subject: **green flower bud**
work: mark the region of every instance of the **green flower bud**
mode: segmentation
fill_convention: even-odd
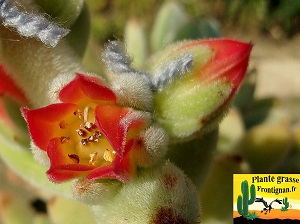
[[[152,80],[157,90],[154,94],[154,112],[157,122],[163,126],[171,137],[176,138],[184,138],[189,137],[200,131],[205,132],[214,129],[223,117],[233,96],[240,85],[245,74],[252,45],[232,40],[224,39],[182,42],[170,46],[164,50],[152,56],[147,64],[148,73],[152,75]]]

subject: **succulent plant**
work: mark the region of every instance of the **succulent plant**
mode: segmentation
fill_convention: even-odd
[[[138,18],[128,20],[124,33],[124,41],[111,41],[104,46],[101,56],[102,67],[92,64],[100,74],[95,74],[82,62],[88,44],[89,26],[88,7],[83,0],[46,1],[42,0],[24,1],[0,0],[0,43],[0,155],[1,159],[0,220],[4,223],[161,223],[224,223],[232,220],[232,174],[256,172],[299,172],[299,116],[293,104],[299,100],[284,102],[274,98],[258,99],[254,98],[257,72],[254,68],[247,71],[252,44],[220,37],[220,30],[214,20],[206,19],[199,21],[190,18],[182,5],[174,1],[167,1],[161,7],[155,19],[150,33]],[[248,213],[247,207],[255,197],[255,188],[250,185],[250,201],[248,195],[248,183],[242,183],[242,195],[238,200],[238,208],[242,215],[252,220],[256,214]],[[225,201],[223,207],[215,210],[220,200]],[[289,207],[289,202],[284,199],[285,210]],[[262,162],[271,156],[272,163]]]

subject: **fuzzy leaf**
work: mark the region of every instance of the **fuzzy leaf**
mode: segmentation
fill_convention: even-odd
[[[2,62],[11,73],[13,78],[17,84],[19,84],[28,100],[30,101],[32,107],[36,107],[49,104],[50,102],[48,91],[47,91],[53,80],[56,77],[60,74],[72,74],[76,71],[82,70],[80,61],[78,57],[70,47],[63,39],[60,43],[58,47],[50,48],[46,46],[41,42],[37,41],[32,38],[22,38],[16,33],[4,27],[0,27],[2,37],[1,42],[1,54]],[[7,38],[10,39],[18,39],[19,41],[12,42],[2,41]]]
[[[74,51],[78,54],[80,58],[83,58],[86,48],[87,48],[90,31],[90,19],[88,9],[86,4],[84,4],[80,13],[70,28],[71,32],[66,36],[66,39],[69,44]]]
[[[43,10],[53,18],[55,19],[66,27],[70,27],[73,24],[80,14],[84,4],[84,0],[50,0],[52,1],[46,0],[35,0],[36,3],[43,8]]]
[[[208,38],[214,38],[221,37],[220,31],[219,29],[219,25],[215,20],[211,19],[207,19],[199,22],[197,21],[191,21],[186,24],[180,28],[176,36],[176,41],[183,40],[191,39]]]
[[[3,134],[4,131],[1,127],[0,140],[0,156],[4,163],[16,173],[25,180],[37,187],[45,191],[53,194],[62,196],[71,197],[71,193],[69,189],[71,185],[67,183],[63,185],[56,185],[52,183],[47,179],[46,172],[46,168],[36,162],[33,158],[31,153],[27,150],[19,145],[11,138],[7,134]]]
[[[153,51],[156,51],[167,45],[172,42],[173,42],[180,27],[187,22],[187,17],[184,11],[180,5],[174,1],[167,1],[160,9],[156,18],[153,28],[151,38],[151,46]]]
[[[83,223],[94,224],[96,223],[94,217],[94,216],[90,208],[83,204],[79,202],[73,200],[69,200],[61,198],[53,198],[55,199],[49,201],[48,203],[49,215],[50,216],[53,223],[64,223],[81,224]]]
[[[196,189],[188,178],[184,174],[181,170],[169,162],[153,168],[140,170],[139,176],[123,186],[115,197],[105,202],[93,207],[98,223],[129,224],[154,223],[199,223],[200,215],[198,194]]]
[[[125,30],[125,40],[126,48],[128,53],[133,59],[133,65],[137,67],[141,67],[144,63],[147,55],[147,48],[145,31],[144,30],[141,23],[137,20],[136,19],[132,19],[127,22],[127,24]]]

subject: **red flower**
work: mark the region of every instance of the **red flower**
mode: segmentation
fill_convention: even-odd
[[[20,105],[28,105],[28,102],[25,96],[22,91],[15,83],[11,78],[2,65],[0,65],[0,119],[4,121],[7,125],[13,126],[13,121],[11,120],[9,115],[5,106],[4,98],[2,97],[7,97]]]
[[[27,122],[28,127],[33,143],[46,152],[50,160],[50,167],[47,173],[49,179],[55,182],[60,182],[79,177],[85,177],[89,180],[101,178],[112,178],[123,182],[127,181],[135,170],[135,163],[132,154],[141,148],[141,142],[139,139],[139,134],[149,123],[149,118],[148,114],[126,107],[122,107],[116,104],[117,99],[114,93],[98,78],[77,73],[76,78],[64,87],[59,93],[59,99],[62,103],[53,104],[45,107],[33,110],[23,108],[22,112]]]

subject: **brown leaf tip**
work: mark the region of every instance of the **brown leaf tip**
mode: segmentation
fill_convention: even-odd
[[[176,175],[172,174],[165,174],[163,177],[163,181],[165,186],[169,189],[173,188],[177,183],[178,179],[178,177]]]
[[[162,207],[158,209],[156,214],[153,215],[153,219],[151,220],[150,224],[188,224],[188,222],[181,217],[180,216],[177,211],[176,212],[173,208],[167,207]]]

